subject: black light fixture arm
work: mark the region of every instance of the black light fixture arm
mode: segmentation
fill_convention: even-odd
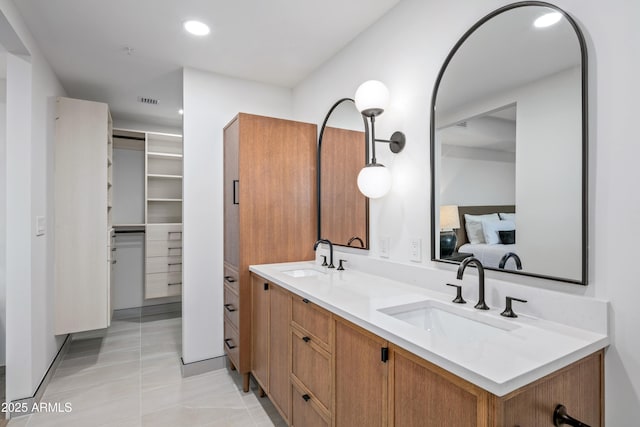
[[[389,144],[389,147],[392,152],[396,154],[402,151],[406,143],[406,138],[403,132],[397,131],[392,134],[390,139],[377,139],[375,136],[375,115],[368,116],[364,116],[369,118],[371,122],[371,132],[370,130],[371,138],[371,165],[377,164],[375,152],[375,143],[380,142]]]

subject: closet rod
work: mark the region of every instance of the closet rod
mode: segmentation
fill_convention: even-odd
[[[135,233],[139,233],[144,234],[145,232],[145,230],[114,230],[114,233],[119,234],[124,233],[128,234]]]

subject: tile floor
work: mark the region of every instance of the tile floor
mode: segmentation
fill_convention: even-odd
[[[246,394],[242,392],[239,375],[224,369],[182,379],[180,367],[181,341],[181,320],[179,313],[137,317],[113,321],[109,329],[100,333],[85,333],[76,335],[45,392],[41,402],[71,404],[72,411],[65,413],[38,413],[9,420],[9,427],[45,427],[49,426],[82,427],[115,426],[119,427],[148,426],[160,427],[231,426],[245,427],[256,426],[285,426],[284,422],[267,398],[258,398],[256,388]]]

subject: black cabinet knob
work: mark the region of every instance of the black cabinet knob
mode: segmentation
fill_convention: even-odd
[[[302,337],[302,340],[307,343],[311,341],[311,338],[307,336],[303,336],[305,337]]]
[[[311,398],[308,394],[304,394],[303,396],[302,394],[302,398],[306,401],[304,402],[308,402]]]

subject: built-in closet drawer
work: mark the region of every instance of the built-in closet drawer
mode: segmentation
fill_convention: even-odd
[[[146,274],[146,290],[145,298],[155,298],[169,296],[180,295],[182,286],[182,272],[176,272],[174,273],[158,273]]]
[[[239,293],[239,275],[236,269],[232,267],[225,263],[224,270],[224,284],[230,287],[234,292]]]
[[[146,246],[146,257],[157,257],[182,256],[182,240],[148,240]]]
[[[233,365],[238,366],[239,364],[239,349],[240,345],[239,336],[237,329],[233,327],[229,321],[225,320],[224,323],[224,349],[229,358]]]
[[[307,300],[299,297],[294,297],[292,307],[292,324],[297,327],[307,335],[311,337],[315,342],[328,351],[330,351],[331,323],[331,314],[327,311]]]
[[[157,273],[180,273],[182,270],[182,256],[177,256],[173,257],[146,257],[146,274]]]
[[[239,327],[239,297],[229,286],[225,284],[224,289],[224,314],[227,320],[231,322],[236,329]]]
[[[168,240],[173,241],[178,240],[182,240],[182,224],[148,224],[146,227],[146,240]]]
[[[331,407],[331,355],[319,345],[315,343],[313,338],[301,332],[295,328],[291,328],[292,348],[292,373],[300,382],[306,386],[323,406],[328,409]]]
[[[292,402],[291,427],[328,427],[331,425],[330,416],[321,406],[313,395],[309,393],[293,381],[292,384]]]

